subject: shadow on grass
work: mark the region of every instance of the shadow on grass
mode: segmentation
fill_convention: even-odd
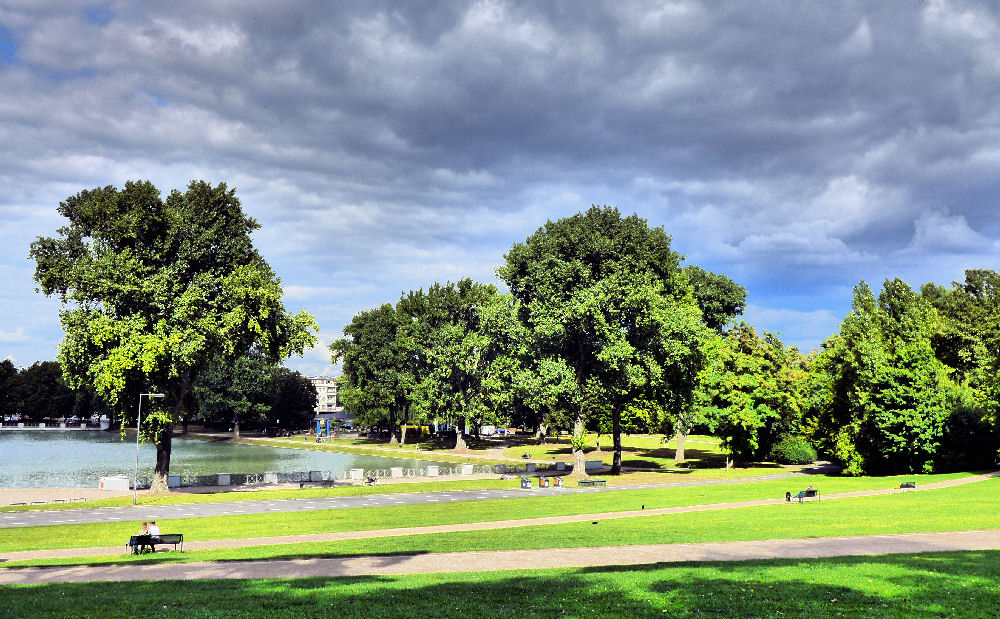
[[[80,616],[107,615],[230,616],[263,615],[278,617],[325,616],[350,617],[551,617],[560,615],[614,617],[715,616],[765,617],[892,616],[993,616],[1000,605],[1000,589],[994,584],[1000,576],[1000,551],[821,559],[683,564],[522,571],[330,578],[129,582],[30,585],[0,588],[0,616]]]

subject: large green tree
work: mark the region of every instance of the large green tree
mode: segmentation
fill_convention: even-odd
[[[478,427],[484,423],[505,424],[510,416],[514,378],[519,366],[516,351],[521,344],[520,329],[514,310],[514,300],[508,295],[500,295],[493,285],[478,283],[466,278],[455,283],[433,284],[425,293],[422,289],[403,296],[397,306],[404,318],[406,338],[418,378],[414,400],[415,410],[425,418],[445,420],[456,428],[456,450],[465,449],[464,429],[468,425]]]
[[[796,348],[785,347],[776,335],[765,332],[761,338],[752,326],[740,322],[724,333],[710,362],[702,372],[696,396],[696,402],[705,421],[722,440],[723,444],[736,459],[746,461],[764,459],[781,436],[799,433],[804,406],[807,375],[803,358]]]
[[[863,281],[855,289],[852,310],[844,320],[839,333],[824,342],[822,351],[813,362],[814,400],[808,421],[814,440],[821,449],[843,463],[848,474],[882,474],[932,471],[943,436],[946,420],[961,397],[947,367],[935,356],[931,338],[937,331],[937,312],[923,296],[916,294],[903,280],[886,280],[878,298]]]
[[[505,263],[497,271],[519,303],[520,318],[528,329],[532,358],[571,368],[574,380],[573,390],[556,400],[575,406],[573,428],[574,473],[584,474],[583,432],[586,415],[605,409],[611,414],[614,449],[613,471],[621,470],[621,416],[624,409],[638,399],[656,400],[675,414],[687,407],[703,360],[701,344],[707,330],[690,284],[680,266],[681,256],[670,248],[670,239],[661,228],[651,228],[637,215],[623,218],[616,208],[594,206],[585,213],[547,223],[523,243],[516,243],[505,256]]]
[[[222,422],[231,424],[234,439],[239,439],[241,423],[258,428],[266,424],[274,397],[277,365],[254,354],[248,354],[231,360],[221,356],[214,358],[200,374],[191,389],[197,402],[199,417],[202,421]]]
[[[253,246],[251,234],[260,224],[244,214],[234,189],[193,180],[185,191],[172,190],[165,200],[149,181],[128,182],[122,190],[111,186],[80,192],[59,204],[59,213],[69,221],[54,237],[40,238],[31,245],[31,256],[36,262],[35,278],[44,294],[57,296],[62,302],[61,320],[65,336],[58,352],[64,375],[72,387],[87,385],[126,416],[132,407],[123,395],[147,390],[167,394],[164,405],[147,409],[139,434],[153,441],[157,450],[153,491],[166,491],[173,426],[180,418],[194,378],[215,354],[235,359],[253,349],[273,361],[301,352],[315,341],[313,317],[303,312],[291,316],[283,307],[281,282]]]
[[[342,364],[343,381],[337,394],[346,407],[354,413],[358,422],[363,425],[388,427],[392,436],[391,442],[406,441],[402,429],[408,421],[417,381],[417,361],[414,357],[414,348],[404,331],[405,323],[404,316],[388,303],[379,307],[356,314],[343,331],[344,336],[330,344],[333,362]]]

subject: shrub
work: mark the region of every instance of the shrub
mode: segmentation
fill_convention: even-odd
[[[798,436],[786,436],[779,441],[772,449],[770,459],[783,464],[807,464],[816,460],[817,456],[817,452],[809,443],[806,439]]]

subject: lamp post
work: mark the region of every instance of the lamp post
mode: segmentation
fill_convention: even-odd
[[[139,400],[138,415],[136,429],[136,449],[135,472],[133,487],[133,505],[137,505],[138,462],[139,464],[139,449],[140,435],[141,417],[142,397],[145,396],[151,399],[165,397],[165,394],[159,393],[141,393]]]

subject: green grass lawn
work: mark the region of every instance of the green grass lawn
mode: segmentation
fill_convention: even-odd
[[[254,615],[274,617],[559,617],[838,617],[995,617],[1000,604],[1000,551],[812,559],[638,566],[620,568],[550,569],[499,572],[279,580],[219,580],[25,585],[0,587],[0,616],[121,617],[153,614],[170,617],[232,617]]]
[[[516,435],[512,437],[477,440],[470,437],[468,441],[469,450],[459,455],[453,452],[454,440],[413,437],[404,445],[389,445],[386,440],[363,438],[328,438],[324,444],[316,444],[314,437],[296,437],[292,439],[274,439],[244,438],[239,441],[247,443],[376,455],[383,454],[385,449],[434,452],[431,458],[448,462],[464,462],[469,455],[477,456],[477,462],[487,462],[491,456],[501,455],[506,458],[519,459],[527,452],[534,461],[572,461],[572,455],[569,434],[547,437],[545,444],[539,445],[531,435]],[[676,442],[672,437],[667,442],[661,435],[622,435],[623,466],[650,468],[671,468],[677,465],[674,459]],[[711,468],[724,467],[726,458],[715,436],[691,435],[686,445],[686,464],[698,468]],[[587,433],[587,459],[600,459],[608,465],[612,464],[613,448],[611,436]],[[412,457],[420,457],[415,452]]]
[[[661,435],[622,435],[622,466],[650,468],[670,468],[676,466],[675,455],[676,441],[672,438],[665,443]],[[569,461],[573,458],[569,434],[547,438],[545,443],[540,445],[528,437],[511,439],[508,443],[514,443],[503,452],[509,457],[518,458],[528,452],[533,459],[546,460],[552,459]],[[725,456],[716,437],[693,435],[688,438],[685,448],[685,463],[696,468],[725,467]],[[587,433],[587,459],[600,459],[607,465],[612,464],[613,452],[612,438],[608,435],[598,436],[594,433]],[[599,439],[601,451],[596,453]]]
[[[602,521],[596,526],[589,523],[536,526],[486,532],[450,533],[446,536],[417,535],[374,540],[281,546],[162,555],[174,559],[196,560],[204,553],[235,553],[201,558],[246,558],[285,553],[297,554],[411,552],[658,543],[780,537],[807,537],[891,532],[895,523],[915,531],[957,530],[994,527],[1000,477],[968,486],[865,498]],[[187,541],[409,527],[633,510],[727,502],[784,496],[785,489],[794,489],[810,481],[826,493],[889,487],[912,477],[846,478],[816,476],[802,479],[675,488],[558,495],[537,493],[518,499],[208,517],[159,521],[164,533],[183,532]],[[2,529],[0,552],[124,544],[137,527],[137,523],[101,523]],[[921,483],[951,478],[956,475],[920,476]]]

